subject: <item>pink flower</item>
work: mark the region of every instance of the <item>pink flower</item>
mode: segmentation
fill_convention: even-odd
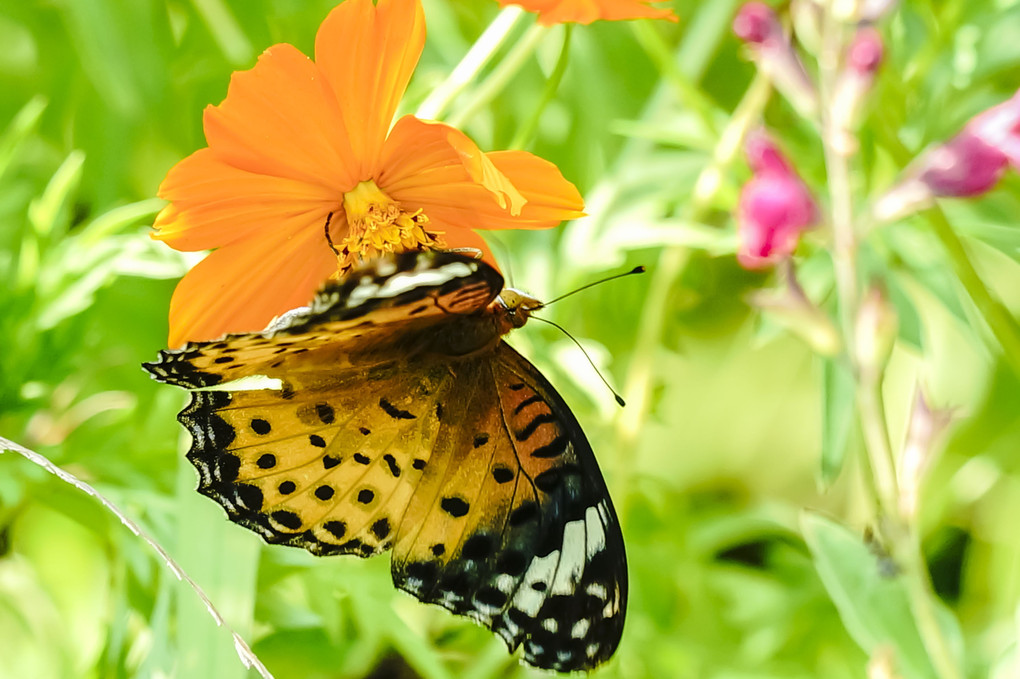
[[[769,6],[761,2],[750,2],[743,5],[738,12],[733,21],[733,29],[738,38],[745,42],[756,45],[761,45],[767,42],[785,42],[785,37],[774,12]]]
[[[848,64],[850,69],[861,77],[866,77],[874,75],[883,60],[883,44],[880,34],[874,28],[864,27],[859,30],[851,42],[848,52]]]
[[[925,155],[919,179],[935,197],[969,197],[982,194],[992,189],[1003,175],[1008,164],[1008,159],[1002,151],[988,144],[971,130],[965,129],[951,140],[931,150]]]
[[[886,221],[902,217],[932,205],[937,197],[974,197],[990,191],[999,181],[1009,166],[1020,169],[1020,90],[1012,98],[975,116],[965,126],[956,136],[922,154],[905,173],[905,178],[877,201],[873,210],[876,218]]]
[[[829,128],[833,145],[843,154],[850,155],[858,150],[858,142],[854,132],[862,118],[875,77],[883,58],[883,44],[880,34],[873,27],[865,26],[858,29],[847,49],[844,68],[840,72],[833,89],[830,111],[830,123]]]
[[[812,226],[818,219],[817,206],[809,190],[782,154],[763,131],[750,135],[746,144],[746,151],[754,176],[742,189],[737,212],[739,244],[737,256],[740,265],[749,269],[766,268],[791,255],[796,248],[801,233]]]
[[[817,96],[814,85],[773,10],[763,2],[748,2],[739,9],[732,24],[734,33],[746,43],[757,67],[771,79],[777,88],[799,112],[811,118],[817,109]]]

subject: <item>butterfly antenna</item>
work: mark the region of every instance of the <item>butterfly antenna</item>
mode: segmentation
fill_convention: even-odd
[[[341,257],[341,254],[336,247],[332,240],[329,228],[331,220],[333,216],[333,212],[332,211],[328,213],[324,226],[324,231],[326,240],[330,248],[337,257]]]
[[[627,272],[612,275],[587,284],[546,302],[541,305],[544,307],[558,301],[594,286],[613,280],[631,275],[643,273],[646,271],[645,266],[637,266]]]
[[[577,339],[570,334],[566,329],[553,321],[535,316],[530,316],[531,319],[537,320],[548,324],[558,329],[574,342],[588,361],[596,373],[613,395],[617,403],[623,408],[626,404],[624,400],[613,388],[599,370],[592,359]]]

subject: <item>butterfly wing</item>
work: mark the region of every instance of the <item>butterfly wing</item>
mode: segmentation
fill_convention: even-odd
[[[430,251],[382,257],[319,290],[311,304],[280,316],[264,332],[227,335],[219,341],[190,343],[181,348],[161,351],[157,362],[142,364],[159,381],[191,389],[206,387],[256,375],[280,379],[293,386],[318,386],[317,376],[329,377],[332,370],[359,369],[417,351],[427,328],[450,321],[450,317],[469,317],[483,311],[502,289],[503,279],[497,271],[483,262],[455,253]]]
[[[318,555],[350,553],[365,557],[389,549],[409,499],[428,464],[440,424],[433,407],[454,386],[445,367],[391,363],[333,374],[328,389],[222,391],[193,391],[191,403],[178,417],[194,438],[187,457],[199,471],[199,491],[223,505],[230,519],[260,534],[267,542],[302,547]]]
[[[434,445],[439,419],[434,409],[453,385],[448,367],[428,351],[432,343],[451,334],[477,342],[496,338],[496,330],[481,313],[502,287],[502,277],[487,264],[458,254],[430,252],[383,258],[323,289],[309,307],[285,314],[263,333],[230,335],[216,342],[191,343],[182,349],[163,351],[156,362],[143,365],[160,381],[193,389],[191,402],[178,417],[194,439],[187,457],[199,471],[199,491],[221,503],[232,520],[259,533],[269,542],[303,547],[317,554],[354,553],[364,556],[386,549]],[[282,389],[231,389],[233,379],[258,375],[282,379]]]
[[[627,595],[627,575],[623,542],[617,518],[591,448],[569,408],[536,368],[502,341],[490,357],[455,367],[458,384],[450,393],[452,410],[463,415],[440,426],[427,471],[414,492],[397,533],[392,565],[395,584],[420,598],[481,622],[498,634],[512,650],[523,643],[527,662],[540,667],[562,671],[590,669],[611,657],[622,635]]]
[[[591,668],[610,657],[620,640],[627,594],[626,566],[619,525],[589,445],[568,407],[533,366],[497,338],[492,316],[484,312],[503,284],[500,275],[482,262],[447,253],[427,253],[384,259],[324,289],[310,307],[287,314],[262,333],[235,335],[166,352],[147,367],[159,380],[193,389],[191,403],[178,417],[194,437],[188,457],[200,472],[199,490],[223,505],[232,520],[259,533],[269,542],[303,547],[314,553],[372,555],[395,545],[392,569],[395,583],[425,601],[437,603],[491,627],[513,649],[523,643],[528,663],[562,671]],[[282,389],[232,389],[231,380],[256,374],[281,379]]]

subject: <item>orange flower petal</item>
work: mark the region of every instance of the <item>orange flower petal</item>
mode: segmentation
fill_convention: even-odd
[[[201,250],[224,246],[241,238],[262,237],[296,215],[306,215],[308,223],[323,225],[327,214],[340,208],[341,197],[338,191],[287,178],[251,173],[229,165],[218,159],[210,149],[201,149],[174,166],[161,184],[158,195],[172,202],[156,218],[152,237],[180,250]]]
[[[296,307],[308,304],[319,286],[336,270],[336,258],[326,244],[321,225],[315,228],[298,218],[292,218],[287,224],[278,224],[273,238],[248,239],[214,251],[186,274],[175,290],[171,301],[169,346],[174,347],[189,341],[213,340],[226,333],[261,331],[277,315]]]
[[[226,98],[219,106],[207,107],[204,116],[204,129],[209,146],[219,159],[238,168],[259,174],[279,176],[340,190],[352,188],[358,181],[358,166],[351,148],[350,134],[340,113],[335,96],[315,64],[290,44],[278,44],[266,50],[252,69],[232,74]]]
[[[511,215],[519,215],[526,200],[510,180],[499,171],[488,157],[463,133],[443,123],[423,121],[409,115],[398,120],[386,141],[383,154],[383,169],[379,177],[380,186],[396,199],[417,187],[444,186],[452,193],[468,191],[476,194],[480,188],[497,209],[509,211]]]
[[[523,151],[509,151],[486,154],[486,158],[527,200],[519,214],[514,215],[494,201],[491,192],[470,179],[465,169],[457,161],[459,155],[447,149],[437,137],[427,139],[399,139],[400,144],[388,158],[390,170],[382,187],[389,195],[411,209],[423,209],[437,230],[461,229],[550,228],[564,221],[584,216],[584,203],[576,187],[565,179],[554,164]]]
[[[501,6],[516,5],[538,14],[538,24],[548,26],[560,23],[589,24],[597,20],[623,20],[643,18],[664,19],[675,22],[679,20],[670,9],[656,9],[647,5],[652,0],[498,0]]]
[[[422,51],[425,38],[424,10],[418,0],[380,0],[376,7],[371,0],[347,0],[330,12],[317,33],[315,44],[316,63],[335,93],[357,162],[354,173],[362,180],[373,177],[378,167],[383,144],[399,103]]]

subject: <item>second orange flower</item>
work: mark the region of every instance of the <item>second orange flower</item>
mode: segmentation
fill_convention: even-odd
[[[266,49],[253,69],[233,74],[225,101],[205,110],[204,128],[208,145],[171,168],[158,193],[171,203],[157,216],[153,236],[178,250],[214,250],[182,279],[171,300],[169,345],[213,339],[225,333],[261,330],[277,314],[307,303],[318,286],[330,276],[380,252],[427,247],[476,248],[489,255],[482,239],[472,229],[547,228],[582,215],[583,202],[576,188],[550,163],[523,151],[485,153],[455,128],[406,115],[390,126],[424,44],[425,24],[420,0],[348,0],[328,14],[316,36],[314,62],[288,43]]]

